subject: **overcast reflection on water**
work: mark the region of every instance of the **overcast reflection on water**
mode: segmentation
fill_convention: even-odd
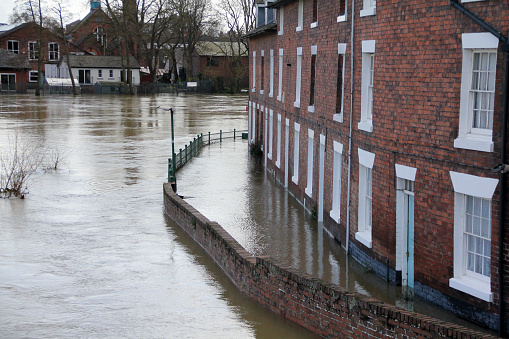
[[[35,176],[26,199],[0,199],[0,334],[4,338],[30,337],[54,337],[209,338],[267,338],[282,337],[305,338],[312,337],[307,331],[275,315],[243,296],[225,277],[203,251],[164,216],[162,202],[162,184],[166,179],[167,159],[171,151],[170,116],[156,107],[175,108],[176,148],[183,147],[195,134],[221,130],[247,129],[246,96],[160,95],[151,97],[95,96],[50,96],[38,98],[31,96],[0,96],[0,148],[6,147],[16,131],[21,141],[63,151],[68,155],[58,171],[39,171]]]

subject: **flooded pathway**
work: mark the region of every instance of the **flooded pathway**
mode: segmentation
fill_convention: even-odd
[[[0,334],[2,338],[107,337],[158,338],[267,338],[276,337],[311,338],[310,334],[295,325],[276,316],[239,293],[205,254],[163,215],[162,184],[166,179],[167,160],[171,147],[169,115],[156,107],[173,107],[176,112],[177,147],[182,147],[192,136],[201,132],[247,128],[244,97],[162,95],[155,97],[64,97],[0,96],[0,148],[5,147],[16,130],[21,140],[68,154],[59,170],[37,172],[26,199],[0,199]]]

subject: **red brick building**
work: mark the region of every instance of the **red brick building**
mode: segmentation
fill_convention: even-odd
[[[472,321],[507,332],[509,291],[507,262],[509,255],[506,191],[507,185],[503,168],[506,161],[506,126],[507,106],[509,1],[468,0],[429,2],[378,2],[374,0],[277,0],[258,4],[258,27],[249,34],[250,81],[249,128],[251,146],[261,144],[267,169],[310,210],[316,210],[317,219],[352,255],[371,270],[419,297],[435,303]]]
[[[42,38],[40,38],[39,29],[39,25],[32,22],[16,25],[6,25],[0,26],[0,47],[14,54],[19,55],[20,60],[24,60],[28,59],[31,68],[28,72],[28,78],[24,77],[18,77],[16,81],[20,89],[24,89],[34,87],[37,82],[38,74],[38,62],[40,56],[42,58],[43,66],[43,72],[46,64],[51,64],[56,65],[60,60],[61,56],[65,54],[65,41],[59,36],[47,29],[43,28],[42,33]],[[71,53],[84,53],[83,50],[71,44],[69,48]],[[41,45],[41,56],[39,55],[38,44],[38,40],[42,41]]]

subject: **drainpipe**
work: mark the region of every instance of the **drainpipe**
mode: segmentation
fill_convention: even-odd
[[[507,172],[506,157],[505,159],[506,149],[507,121],[509,102],[508,104],[509,86],[509,43],[507,42],[501,47],[505,54],[506,61],[505,66],[504,110],[502,120],[501,145],[501,150],[500,159],[503,170],[500,170],[499,175],[500,179],[500,192],[499,215],[499,237],[498,246],[499,250],[498,257],[498,275],[499,297],[499,316],[498,333],[501,338],[506,334],[505,327],[504,292],[504,266],[503,262],[504,258],[505,216],[505,178],[504,174]]]
[[[346,244],[345,249],[348,254],[349,252],[349,238],[350,230],[351,194],[351,175],[352,153],[352,130],[353,122],[352,124],[353,114],[353,92],[354,78],[353,74],[354,68],[354,28],[355,6],[355,0],[352,0],[351,21],[351,50],[350,81],[351,85],[350,92],[350,105],[349,126],[348,167],[347,201],[346,231]]]
[[[498,335],[502,338],[505,334],[504,290],[504,267],[503,263],[504,257],[504,247],[505,211],[504,207],[505,203],[505,172],[509,171],[509,165],[505,164],[507,126],[509,81],[509,44],[508,39],[499,32],[493,27],[481,19],[454,0],[451,0],[451,5],[459,10],[479,25],[499,39],[502,44],[502,50],[505,54],[505,81],[503,97],[504,103],[502,119],[501,144],[500,164],[491,171],[499,173],[500,190],[499,215],[498,266],[499,305],[498,306],[499,315],[498,328]]]

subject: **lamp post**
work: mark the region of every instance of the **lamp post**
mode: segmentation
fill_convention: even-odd
[[[170,111],[171,119],[171,129],[172,151],[172,155],[170,160],[169,158],[168,171],[168,181],[171,185],[174,192],[176,193],[177,189],[177,182],[175,172],[176,174],[176,161],[175,156],[176,158],[174,143],[175,145],[174,138],[174,117],[173,110],[172,108],[166,109],[159,106],[157,107],[165,111]]]

